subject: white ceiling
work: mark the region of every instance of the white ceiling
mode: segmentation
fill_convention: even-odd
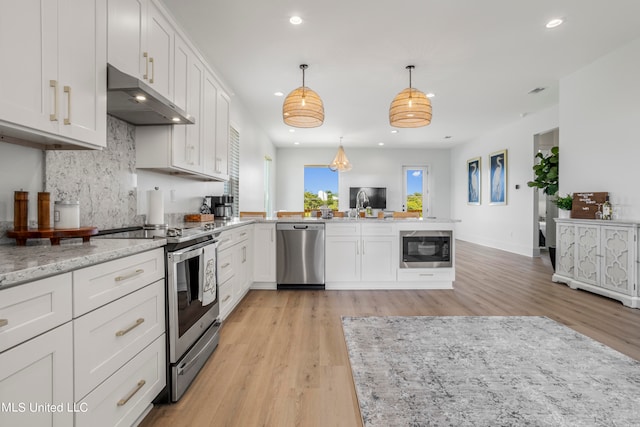
[[[469,140],[558,103],[558,80],[587,65],[606,53],[640,36],[640,1],[634,0],[313,0],[162,0],[224,81],[232,88],[235,102],[240,102],[277,146],[287,147],[298,141],[301,147],[337,146],[341,135],[345,147],[376,147],[381,141],[387,147],[446,147]],[[414,64],[413,86],[424,92],[434,92],[432,123],[427,127],[401,130],[393,135],[388,120],[389,105],[396,94],[408,86],[409,75],[404,66]],[[291,131],[282,121],[282,97],[273,96],[276,91],[288,93],[301,85],[302,74],[298,66],[307,63],[306,85],[317,92],[324,101],[325,121],[321,127]],[[565,24],[551,30],[545,28],[546,21],[556,17],[565,18]],[[299,26],[290,25],[289,17],[299,15],[305,21]],[[545,91],[533,96],[527,93],[535,87],[545,87]],[[597,93],[593,106],[597,109]]]

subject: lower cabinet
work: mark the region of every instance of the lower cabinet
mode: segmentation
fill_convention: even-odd
[[[73,375],[72,326],[70,321],[52,330],[29,340],[0,354],[0,402],[2,406],[0,413],[0,426],[42,426],[67,427],[73,425],[74,410],[73,389]]]
[[[606,221],[557,219],[556,229],[557,237],[556,262],[556,271],[553,277],[554,281],[568,284],[572,288],[586,290],[619,300],[628,306],[638,308],[639,304],[636,267],[638,254],[637,247],[638,224]]]
[[[253,280],[253,230],[251,224],[222,232],[219,237],[220,243],[218,249],[217,263],[219,290],[220,312],[220,318],[224,321],[246,294],[250,287]]]
[[[275,223],[257,223],[254,225],[253,244],[253,279],[254,283],[270,285],[275,289],[276,275],[276,248]]]

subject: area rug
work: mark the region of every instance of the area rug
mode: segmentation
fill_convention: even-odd
[[[342,323],[364,427],[412,426],[640,426],[640,363],[618,352],[545,317],[342,317]]]

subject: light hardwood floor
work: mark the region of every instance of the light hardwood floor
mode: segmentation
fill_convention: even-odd
[[[497,315],[526,315],[547,316],[640,361],[640,310],[625,307],[619,302],[551,282],[552,269],[548,257],[530,258],[458,241],[454,290],[435,291],[251,291],[229,317],[222,329],[220,344],[184,397],[177,404],[156,406],[143,422],[141,426],[217,426],[326,426],[362,426],[341,325],[341,316],[410,316],[423,315],[434,316],[457,315],[474,316]]]

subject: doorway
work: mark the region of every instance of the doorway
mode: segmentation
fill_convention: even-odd
[[[534,224],[533,228],[534,236],[534,243],[537,242],[534,248],[534,256],[539,256],[541,251],[546,252],[550,247],[554,249],[556,245],[555,220],[559,212],[556,205],[552,201],[556,196],[544,194],[541,189],[535,189],[534,194]],[[547,132],[534,135],[534,147],[533,155],[540,153],[546,156],[550,153],[551,148],[555,146],[559,146],[559,127]]]

